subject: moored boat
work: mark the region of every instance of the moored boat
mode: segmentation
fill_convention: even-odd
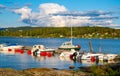
[[[48,55],[52,55],[55,51],[55,49],[49,48],[45,48],[44,45],[34,45],[31,51],[33,55],[37,56],[38,55],[44,56]]]
[[[8,50],[9,51],[19,49],[23,49],[24,46],[20,45],[14,45],[16,44],[12,45],[13,44],[9,45],[5,44],[0,44],[0,49],[1,51],[5,51]]]
[[[72,32],[72,24],[71,26],[71,33],[70,31],[71,35],[70,39],[71,37],[70,41],[69,41],[62,43],[63,44],[59,47],[57,48],[60,50],[69,50],[69,52],[72,48],[73,49],[77,51],[79,51],[81,47],[80,45],[73,45],[73,42],[72,37],[73,39]]]
[[[76,56],[77,56],[79,52],[78,52],[73,49],[70,50],[72,51],[63,51],[60,55],[60,59],[64,59],[68,60],[72,59],[70,60],[76,60]]]
[[[23,48],[25,47],[21,45],[17,45],[13,44],[15,45],[11,44],[7,45],[8,44],[0,44],[0,51],[1,53],[12,54],[19,53],[23,54],[24,52]]]
[[[76,57],[79,59],[84,60],[92,60],[96,61],[97,60],[102,61],[106,61],[116,59],[114,58],[118,55],[116,54],[111,54],[97,53],[82,53],[84,54],[80,54]]]
[[[98,60],[105,61],[112,60],[116,58],[117,54],[108,54],[110,53],[107,54],[101,53],[101,49],[100,48],[99,52],[93,52],[93,49],[91,41],[89,43],[90,48],[90,52],[86,52],[80,53],[79,54],[77,57],[78,61],[79,59],[82,60],[86,60],[97,61],[95,60],[100,61]]]
[[[73,49],[77,51],[79,51],[81,47],[79,46],[81,45],[76,45],[76,46],[72,44],[72,41],[67,41],[69,42],[65,42],[57,49],[62,50],[69,50]]]

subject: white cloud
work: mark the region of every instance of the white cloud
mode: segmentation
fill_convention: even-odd
[[[41,4],[39,7],[40,13],[44,14],[48,14],[46,15],[50,14],[62,12],[67,11],[67,10],[64,6],[53,3],[44,3],[46,4]]]
[[[14,10],[15,13],[20,14],[21,14],[21,19],[25,19],[30,17],[31,15],[31,9],[27,7],[25,7],[18,9]]]
[[[47,3],[39,5],[39,12],[32,12],[32,9],[28,8],[29,7],[25,7],[18,9],[14,10],[14,12],[21,15],[21,21],[23,21],[25,23],[39,26],[48,27],[57,27],[72,26],[70,25],[75,26],[112,26],[110,25],[115,26],[115,24],[113,24],[113,19],[117,19],[118,17],[111,16],[112,12],[108,12],[107,10],[107,12],[101,11],[97,10],[99,11],[91,11],[81,12],[77,11],[73,12],[69,11],[62,5],[61,5],[54,3]]]

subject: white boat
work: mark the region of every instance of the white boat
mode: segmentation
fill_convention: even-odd
[[[60,59],[71,60],[69,59],[76,60],[76,56],[77,56],[79,52],[78,52],[73,49],[70,50],[72,51],[63,51],[60,55]]]
[[[117,56],[117,54],[104,54],[104,56],[102,57],[98,57],[101,59],[99,60],[103,60],[106,59],[110,61],[110,60],[114,60]]]
[[[106,61],[111,60],[116,59],[114,58],[118,55],[116,54],[111,54],[97,53],[98,52],[94,53],[93,51],[92,44],[90,40],[89,44],[90,48],[90,52],[86,53],[79,53],[79,55],[77,57],[78,61],[79,59],[84,60],[94,60],[92,61],[99,60],[105,61],[108,60]],[[101,48],[99,48],[99,52],[101,52]]]
[[[81,47],[79,46],[81,45],[73,45],[72,38],[72,25],[71,28],[71,40],[63,43],[62,44],[60,47],[57,48],[60,50],[69,50],[69,52],[72,48],[73,49],[77,51],[79,51]]]
[[[45,48],[44,45],[34,45],[31,51],[33,55],[37,56],[38,55],[46,55],[48,52],[50,54],[51,52],[51,54],[55,52],[55,49],[49,48]]]
[[[85,54],[81,55],[81,59],[84,60],[89,60],[93,57],[96,57],[94,58],[99,57],[97,58],[102,57],[105,55],[97,53],[96,54],[92,53],[83,53]]]
[[[72,44],[72,41],[67,41],[69,42],[65,42],[57,49],[64,50],[72,50],[70,49],[78,50],[79,52],[80,48],[80,45],[76,45],[76,46]]]
[[[9,50],[7,51],[18,49],[23,49],[24,46],[20,45],[10,45],[4,44],[0,44],[0,51],[4,51]]]
[[[80,56],[80,53],[78,57],[77,55],[77,59],[86,60],[91,60],[96,61],[97,60],[102,61],[109,60],[107,61],[112,60],[114,60],[117,55],[118,54],[110,54],[96,53],[86,53],[82,54]]]

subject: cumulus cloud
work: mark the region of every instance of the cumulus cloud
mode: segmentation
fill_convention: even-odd
[[[73,12],[69,11],[62,5],[61,5],[54,3],[45,3],[40,5],[39,6],[39,12],[32,12],[32,9],[31,9],[26,6],[19,9],[15,9],[14,12],[21,15],[21,16],[20,20],[25,23],[39,26],[48,27],[57,27],[72,26],[70,25],[75,26],[115,26],[115,24],[113,24],[113,20],[116,19],[120,18],[116,16],[112,16],[113,12],[110,12],[106,11],[108,12],[101,11],[97,10],[99,11],[87,11],[83,12],[77,11]]]
[[[20,14],[21,14],[21,20],[23,20],[27,18],[28,20],[30,18],[31,14],[31,9],[27,7],[25,7],[18,9],[14,10],[15,13]]]
[[[39,7],[40,13],[47,14],[47,15],[50,14],[62,12],[67,11],[67,10],[64,6],[53,3],[44,3],[46,4],[41,4]]]

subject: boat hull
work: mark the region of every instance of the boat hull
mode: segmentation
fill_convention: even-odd
[[[77,51],[81,50],[79,49],[81,48],[57,48],[60,50],[69,50],[73,49]]]

